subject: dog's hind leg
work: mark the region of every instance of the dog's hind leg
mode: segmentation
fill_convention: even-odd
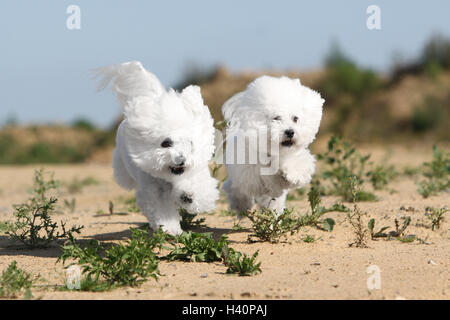
[[[272,197],[265,195],[257,198],[256,201],[261,207],[270,209],[274,211],[279,215],[282,214],[285,208],[285,204],[288,191],[287,189],[282,191],[284,192],[278,197]]]
[[[120,154],[120,151],[116,148],[113,153],[113,161],[114,177],[118,184],[122,187],[128,190],[134,189],[136,187],[136,183],[135,181],[130,175],[127,169],[124,164]]]
[[[230,206],[230,210],[236,211],[236,212],[240,218],[242,213],[246,213],[253,205],[253,201],[252,197],[246,195],[231,187],[231,180],[227,180],[222,187],[225,192]]]

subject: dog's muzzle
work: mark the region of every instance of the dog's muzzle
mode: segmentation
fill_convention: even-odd
[[[282,146],[286,147],[290,147],[295,144],[294,140],[292,139],[285,139],[287,140],[283,140],[281,143]]]
[[[284,133],[284,138],[285,138],[281,143],[282,146],[289,147],[296,143],[295,142],[293,139],[295,133],[294,130],[290,129],[286,129]]]
[[[183,174],[185,170],[185,166],[171,166],[169,167],[170,169],[172,174],[179,175]]]
[[[182,154],[175,159],[175,165],[169,167],[172,173],[172,174],[179,175],[183,174],[185,170],[185,162],[186,160],[184,156]]]

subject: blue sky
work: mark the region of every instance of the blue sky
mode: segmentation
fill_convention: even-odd
[[[267,1],[248,0],[244,1],[194,1],[82,0],[77,1],[53,0],[1,0],[0,5],[0,37],[1,41],[0,62],[0,124],[13,116],[21,123],[69,122],[78,117],[84,117],[101,126],[108,126],[121,111],[110,91],[96,93],[96,83],[90,78],[89,70],[96,67],[131,60],[141,60],[146,68],[155,73],[167,87],[176,83],[189,63],[207,66],[223,64],[235,71],[246,69],[283,69],[294,68],[304,70],[320,67],[333,41],[337,41],[344,50],[361,65],[384,71],[392,64],[394,53],[409,58],[416,56],[430,35],[437,32],[450,37],[450,0],[411,1],[391,0]],[[381,30],[371,31],[366,28],[366,7],[376,3],[381,9]],[[72,4],[78,5],[81,10],[81,30],[67,30],[67,7]]]

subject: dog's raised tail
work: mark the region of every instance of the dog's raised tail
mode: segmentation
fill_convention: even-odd
[[[139,61],[133,61],[120,64],[97,68],[92,71],[95,79],[100,79],[97,88],[99,91],[105,89],[112,82],[112,89],[116,94],[119,101],[122,106],[125,106],[129,100],[138,97],[144,97],[155,98],[161,95],[165,90],[163,86],[156,76],[145,69]]]

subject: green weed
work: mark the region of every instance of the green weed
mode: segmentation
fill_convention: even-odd
[[[236,251],[228,247],[228,252],[226,249],[223,254],[223,262],[227,268],[226,273],[231,274],[237,274],[240,276],[248,276],[257,274],[261,272],[261,262],[256,262],[256,259],[260,251],[257,251],[250,257],[245,254]]]
[[[440,150],[435,144],[433,147],[433,157],[431,162],[424,162],[422,171],[425,179],[418,183],[418,192],[425,198],[429,197],[429,196],[438,194],[439,192],[444,191],[450,188],[450,153],[445,153]]]
[[[350,178],[354,177],[357,181],[358,185],[362,185],[366,176],[368,175],[366,168],[370,155],[361,156],[352,145],[334,135],[328,142],[328,150],[324,153],[318,155],[318,160],[324,162],[326,166],[321,175],[323,179],[329,180],[331,184],[331,189],[329,193],[341,196],[343,200],[349,202],[353,200],[354,196],[352,193],[350,182]],[[359,190],[356,196],[356,201],[372,201],[376,200],[376,196],[367,191]]]
[[[17,267],[17,262],[13,261],[2,273],[0,277],[0,298],[17,298],[24,290],[25,294],[25,298],[32,298],[31,288],[33,284],[33,278],[31,274]]]
[[[206,262],[221,261],[222,253],[223,250],[228,247],[227,236],[223,235],[218,241],[215,241],[210,233],[206,233],[202,234],[189,231],[187,232],[183,232],[180,236],[176,237],[177,244],[174,244],[171,252],[167,256],[168,260],[172,261],[175,260],[180,260],[198,262]]]
[[[87,246],[82,248],[77,244],[73,237],[62,247],[63,254],[56,261],[65,264],[67,260],[75,260],[68,267],[74,264],[79,265],[85,278],[85,289],[93,291],[107,289],[122,286],[136,286],[150,278],[157,279],[160,274],[158,267],[159,260],[155,252],[158,248],[160,251],[169,236],[160,231],[155,232],[151,237],[147,230],[135,229],[131,228],[132,235],[130,240],[128,240],[124,243],[114,244],[109,247],[105,247],[95,240],[91,240]]]
[[[183,230],[187,230],[200,226],[205,223],[205,218],[202,218],[196,219],[197,215],[189,213],[187,210],[181,208],[179,211],[181,218],[180,225]]]
[[[48,198],[47,193],[52,190],[57,190],[59,185],[57,181],[53,179],[53,173],[51,173],[48,182],[45,178],[43,169],[35,171],[32,197],[25,203],[13,206],[15,211],[14,214],[15,222],[9,224],[6,234],[14,241],[20,242],[30,248],[43,248],[47,247],[53,242],[70,238],[76,233],[80,233],[83,226],[74,226],[67,230],[65,223],[61,221],[60,225],[53,221],[50,215],[55,209],[57,199],[53,197]]]
[[[70,181],[66,183],[65,184],[67,190],[70,194],[79,193],[83,190],[84,187],[95,185],[98,185],[99,183],[95,178],[91,177],[87,177],[83,179],[79,179],[77,176]]]
[[[431,228],[433,231],[440,228],[441,224],[444,220],[444,215],[449,211],[447,208],[443,207],[439,209],[437,208],[428,207],[427,206],[425,216],[429,219],[431,224]]]

